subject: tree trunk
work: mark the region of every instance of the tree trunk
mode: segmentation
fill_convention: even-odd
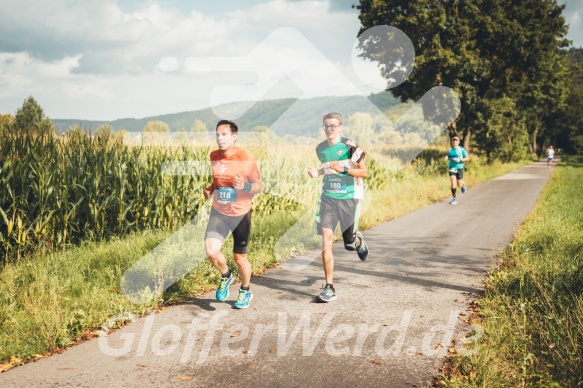
[[[463,133],[462,146],[469,154],[470,150],[470,144],[471,132],[471,128],[472,127],[468,126],[464,129]]]
[[[449,136],[450,140],[453,136],[457,135],[456,131],[457,125],[457,120],[455,120],[448,126]]]
[[[537,136],[541,127],[542,127],[542,122],[543,116],[541,113],[540,115],[536,115],[534,122],[535,122],[533,133],[532,144],[532,148],[533,154],[535,154],[540,158],[542,155],[543,150],[541,147],[540,151],[537,144]]]
[[[538,128],[535,128],[534,132],[532,135],[532,142],[531,146],[532,148],[530,151],[530,153],[534,155],[538,155],[538,156],[540,160],[540,152],[538,152],[538,149],[536,145],[536,137],[538,130]]]
[[[537,145],[537,136],[539,129],[539,122],[536,123],[533,133],[532,143],[531,148],[532,146],[532,151],[531,149],[532,154],[535,154],[539,156],[539,159],[542,152],[542,150],[539,152]]]

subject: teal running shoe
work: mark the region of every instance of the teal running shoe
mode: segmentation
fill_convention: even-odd
[[[234,279],[234,277],[232,273],[231,272],[231,276],[229,278],[221,277],[221,282],[216,292],[216,299],[219,301],[223,301],[227,299],[229,295],[229,286],[233,283]]]
[[[326,284],[322,292],[316,297],[316,301],[321,302],[328,302],[336,299],[336,296],[334,287],[330,284]]]
[[[461,189],[462,194],[465,194],[466,190],[466,187],[464,183],[464,187],[463,185]]]
[[[367,258],[369,251],[368,247],[364,240],[363,236],[358,230],[356,234],[360,242],[359,248],[357,249],[357,253],[361,261],[365,261]]]
[[[249,307],[250,303],[253,298],[253,295],[251,291],[245,290],[240,289],[239,292],[238,298],[234,305],[235,308],[240,309],[244,309]]]

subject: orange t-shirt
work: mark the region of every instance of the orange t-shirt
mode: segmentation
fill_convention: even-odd
[[[242,177],[244,182],[248,182],[252,183],[260,180],[261,176],[255,159],[250,153],[242,149],[236,148],[236,152],[226,158],[219,150],[212,151],[210,156],[213,180],[213,207],[222,214],[229,216],[241,216],[249,212],[252,206],[252,195],[242,190],[238,190],[234,189],[234,179],[239,173]]]

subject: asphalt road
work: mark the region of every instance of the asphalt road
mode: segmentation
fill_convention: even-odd
[[[344,251],[342,244],[334,244],[336,300],[327,304],[313,302],[323,281],[323,269],[319,258],[300,271],[293,271],[286,265],[251,280],[255,297],[249,310],[236,310],[232,308],[239,285],[232,285],[228,302],[216,302],[213,291],[186,303],[140,319],[107,336],[98,337],[75,346],[60,354],[18,367],[0,374],[0,387],[143,387],[176,386],[217,387],[230,385],[250,387],[427,387],[442,364],[453,338],[459,346],[468,331],[463,322],[469,313],[469,305],[483,290],[481,282],[492,265],[493,258],[510,240],[516,228],[532,209],[551,172],[544,162],[538,162],[468,190],[466,194],[458,194],[458,205],[451,206],[448,199],[366,231],[364,235],[370,249],[369,259],[362,263],[355,253]],[[293,259],[292,265],[318,256],[319,252]],[[476,340],[480,334],[478,328],[471,340]]]

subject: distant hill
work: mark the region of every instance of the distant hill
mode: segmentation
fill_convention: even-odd
[[[357,112],[368,112],[372,114],[378,113],[377,107],[383,112],[400,102],[388,92],[381,92],[367,97],[363,96],[319,97],[307,99],[276,99],[256,102],[243,116],[235,120],[242,131],[251,130],[258,126],[268,126],[278,135],[296,135],[313,136],[315,130],[321,126],[322,115],[330,111],[340,112],[346,119],[351,115]],[[216,122],[224,118],[230,119],[238,112],[244,111],[251,103],[247,102],[237,102],[220,105],[214,109],[226,117],[218,117],[211,108],[194,111],[147,117],[138,119],[128,118],[111,121],[94,121],[75,119],[53,119],[57,131],[64,131],[75,125],[85,129],[95,131],[101,124],[111,124],[116,131],[122,129],[133,132],[140,132],[149,121],[162,121],[168,124],[171,131],[177,131],[183,128],[189,131],[196,119],[203,121],[209,130],[213,130]]]

